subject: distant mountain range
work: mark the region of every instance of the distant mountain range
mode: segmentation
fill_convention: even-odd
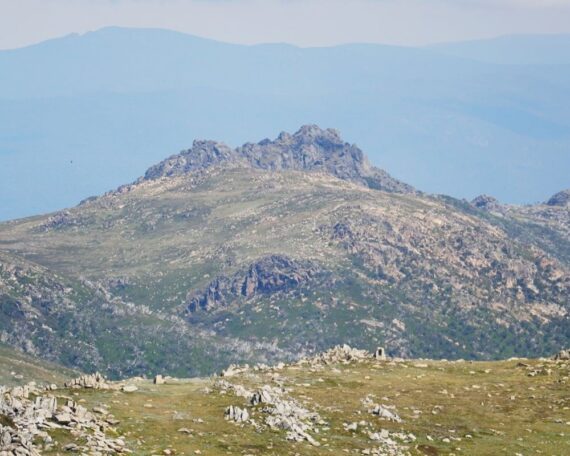
[[[447,55],[475,60],[482,62],[498,64],[527,65],[570,65],[570,35],[560,34],[550,35],[519,35],[503,36],[492,39],[465,41],[434,45],[427,47]]]
[[[392,356],[480,359],[546,355],[570,344],[570,189],[559,192],[542,205],[508,206],[489,196],[480,196],[470,203],[450,197],[425,194],[370,165],[362,149],[343,140],[337,131],[307,124],[297,131],[234,148],[217,141],[196,140],[191,148],[151,166],[142,177],[101,196],[89,198],[72,209],[0,224],[0,341],[31,354],[85,371],[100,370],[116,377],[163,372],[178,375],[208,374],[234,361],[264,362],[292,359],[342,342],[372,349],[384,345]]]
[[[509,204],[543,201],[562,188],[567,188],[570,165],[570,49],[568,36],[516,36],[487,41],[456,43],[420,48],[359,44],[322,48],[301,48],[281,44],[245,46],[222,43],[164,30],[108,28],[83,35],[73,35],[20,49],[0,52],[0,219],[5,220],[73,206],[77,201],[135,179],[142,171],[163,158],[163,150],[181,150],[195,137],[214,137],[233,145],[308,123],[335,126],[370,154],[371,163],[389,171],[398,179],[428,193],[443,193],[470,199],[483,192]]]

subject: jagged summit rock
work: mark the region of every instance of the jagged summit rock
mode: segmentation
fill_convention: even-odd
[[[497,211],[501,209],[501,204],[497,199],[493,197],[488,195],[482,194],[473,199],[471,202],[472,205],[479,209],[487,211]]]
[[[357,147],[344,142],[340,137],[338,131],[331,129],[324,130],[315,125],[304,125],[293,136],[283,131],[275,141],[264,140],[256,144],[248,143],[238,149],[238,153],[254,166],[264,169],[275,170],[282,170],[289,169],[310,171],[314,170],[328,172],[340,178],[350,180],[358,180],[372,174],[372,168],[362,151]]]
[[[547,205],[552,206],[570,206],[570,188],[559,192],[554,195],[547,201]]]
[[[172,156],[153,166],[148,169],[145,174],[144,179],[149,180],[153,180],[162,177],[176,176],[181,175],[223,163],[229,163],[235,161],[237,157],[234,150],[222,143],[213,141],[203,140],[194,140],[192,148]]]
[[[247,143],[240,147],[233,149],[222,143],[213,141],[194,141],[192,148],[170,157],[147,170],[143,179],[148,180],[181,175],[218,165],[252,167],[258,169],[275,171],[290,170],[325,172],[340,178],[373,188],[390,192],[407,193],[415,192],[412,187],[395,179],[383,170],[373,167],[361,149],[342,140],[338,131],[333,129],[322,129],[315,125],[303,125],[294,135],[283,131],[275,140],[265,139],[257,143]]]

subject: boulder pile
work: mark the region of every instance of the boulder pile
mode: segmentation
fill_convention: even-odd
[[[48,446],[51,442],[51,438],[47,433],[43,425],[46,420],[52,418],[56,410],[56,399],[51,396],[42,397],[38,396],[32,401],[29,396],[41,393],[33,383],[23,386],[19,386],[12,388],[0,387],[0,456],[20,455],[25,456],[33,456],[41,454],[34,445],[34,441],[42,441]]]
[[[252,406],[261,405],[261,410],[265,415],[265,423],[271,429],[281,429],[287,432],[286,436],[288,440],[297,441],[306,441],[315,446],[321,445],[308,433],[315,431],[315,424],[324,424],[317,413],[310,411],[303,407],[294,400],[285,396],[285,390],[265,384],[261,389],[255,392],[250,396],[249,401]]]
[[[240,408],[232,405],[226,409],[225,415],[226,419],[238,422],[248,422],[259,427],[251,416],[256,412],[261,412],[264,425],[273,430],[286,430],[286,439],[298,442],[306,441],[315,446],[320,446],[320,443],[313,438],[310,433],[317,431],[316,426],[325,424],[317,413],[309,411],[293,399],[287,396],[286,391],[280,388],[265,385],[257,391],[248,390],[241,385],[235,385],[223,380],[217,382],[216,387],[222,393],[232,392],[237,396],[246,398],[251,414],[247,408]]]
[[[52,450],[55,444],[48,431],[56,429],[65,429],[81,443],[81,445],[71,444],[65,446],[64,451],[74,451],[92,455],[130,453],[122,438],[108,438],[105,431],[117,432],[110,426],[118,422],[110,415],[96,411],[92,412],[72,400],[66,399],[64,404],[58,406],[58,399],[51,394],[52,386],[45,389],[38,388],[33,382],[27,385],[12,388],[0,387],[0,456],[38,456],[44,451]],[[80,377],[68,383],[70,388],[98,388],[103,388],[106,382],[102,376],[97,375]]]
[[[97,389],[110,389],[111,385],[107,381],[104,376],[97,372],[90,375],[84,375],[77,378],[71,380],[65,383],[65,387],[67,388],[82,389],[80,388]]]
[[[376,404],[373,408],[369,410],[369,412],[381,418],[386,420],[396,422],[401,424],[402,420],[395,412],[391,410],[386,406]]]
[[[369,413],[378,417],[384,420],[400,423],[403,421],[397,413],[394,406],[378,404],[374,402],[370,395],[361,400],[362,404],[366,407]]]
[[[346,344],[342,344],[334,347],[313,357],[305,358],[300,359],[297,364],[301,365],[305,364],[312,365],[324,365],[340,363],[347,364],[354,362],[359,362],[372,359],[385,359],[384,350],[381,348],[377,349],[374,355],[365,350],[353,348]]]
[[[32,436],[27,434],[21,433],[9,426],[4,426],[0,423],[0,456],[11,456],[15,455],[30,456],[39,456],[40,454],[36,448],[35,450],[32,440]]]
[[[334,364],[349,364],[355,362],[361,362],[369,360],[383,361],[387,359],[385,349],[381,347],[377,348],[374,353],[359,349],[353,348],[346,344],[338,345],[328,350],[311,357],[303,357],[294,363],[288,364],[280,362],[275,365],[271,366],[264,364],[258,364],[251,366],[247,364],[241,365],[232,364],[220,373],[220,377],[231,377],[249,372],[270,371],[280,370],[288,366],[318,366]]]
[[[406,449],[408,448],[399,442],[404,442],[409,443],[415,440],[415,436],[411,434],[407,435],[403,433],[391,433],[383,428],[380,432],[369,432],[369,437],[378,447],[371,448],[363,450],[361,454],[376,456],[407,456],[411,453]]]

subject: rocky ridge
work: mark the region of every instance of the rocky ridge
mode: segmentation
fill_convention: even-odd
[[[279,171],[292,170],[328,173],[343,180],[348,180],[372,188],[391,192],[410,193],[415,191],[412,187],[395,179],[383,170],[371,166],[363,152],[357,146],[344,142],[337,131],[332,129],[322,129],[315,125],[304,125],[294,134],[283,132],[274,140],[265,139],[257,143],[248,143],[234,150],[222,143],[211,141],[194,141],[192,148],[177,155],[172,156],[147,170],[144,176],[144,180],[154,180],[162,178],[183,175],[219,165],[234,167],[249,167],[270,171]]]

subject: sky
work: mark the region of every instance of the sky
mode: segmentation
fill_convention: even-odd
[[[166,28],[222,41],[244,44],[275,42],[285,42],[302,46],[323,46],[354,42],[381,43],[418,46],[440,42],[487,38],[511,34],[570,33],[570,0],[0,0],[0,49],[16,48],[72,33],[83,33],[107,26],[144,27]]]

